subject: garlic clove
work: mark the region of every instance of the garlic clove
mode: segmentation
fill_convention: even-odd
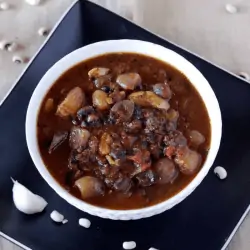
[[[17,181],[16,181],[11,178],[14,184],[12,189],[13,195],[13,200],[15,205],[18,210],[26,214],[33,214],[42,212],[44,210],[48,203],[40,196],[33,193],[28,189]]]

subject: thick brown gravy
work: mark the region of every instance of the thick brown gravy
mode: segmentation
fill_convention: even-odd
[[[112,77],[111,81],[115,83],[115,77],[121,73],[134,72],[138,73],[141,77],[142,81],[142,90],[152,91],[152,87],[154,84],[167,82],[172,92],[172,96],[169,102],[171,109],[178,111],[179,115],[177,123],[177,130],[182,132],[186,138],[188,147],[201,155],[201,159],[200,169],[206,158],[210,144],[210,123],[207,111],[203,102],[199,94],[186,77],[176,69],[169,65],[156,59],[137,54],[123,53],[118,53],[114,54],[107,54],[82,62],[68,70],[59,78],[48,92],[44,99],[38,116],[37,125],[37,132],[39,147],[43,161],[54,178],[66,189],[75,196],[81,199],[81,194],[72,181],[76,172],[68,167],[71,149],[69,145],[68,139],[50,153],[48,151],[54,134],[58,131],[66,131],[70,132],[73,126],[72,121],[76,117],[71,117],[64,119],[56,114],[57,107],[65,98],[69,91],[76,87],[80,87],[86,96],[86,105],[92,105],[92,94],[97,88],[89,78],[88,73],[92,68],[99,67],[109,68],[112,73]],[[115,209],[131,209],[147,207],[161,202],[173,196],[187,186],[193,179],[196,175],[198,171],[190,175],[185,175],[180,171],[178,177],[171,182],[164,184],[154,183],[153,185],[138,187],[134,184],[130,191],[126,193],[112,190],[112,188],[106,187],[105,194],[84,199],[87,202],[97,206]],[[120,134],[124,129],[121,124],[112,124],[86,128],[100,140],[101,135],[104,131],[108,133],[116,133]],[[190,131],[198,131],[206,140],[198,146],[194,145],[190,137]],[[94,172],[84,170],[77,173],[80,177],[86,175],[97,176]],[[49,98],[53,99],[53,104],[48,112],[44,109]],[[98,169],[98,163],[88,162],[87,166],[92,164]],[[134,91],[125,91],[127,96]],[[152,161],[152,166],[156,161],[151,155]],[[104,111],[103,114],[108,116],[108,111]],[[143,141],[139,140],[138,146]],[[123,166],[128,165],[126,161]],[[145,110],[151,110],[149,107]],[[178,167],[175,161],[176,169]]]

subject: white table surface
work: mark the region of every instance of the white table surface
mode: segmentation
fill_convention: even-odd
[[[150,30],[190,50],[236,74],[242,71],[250,73],[250,4],[250,0],[233,0],[229,3],[235,4],[240,12],[234,14],[230,14],[225,11],[225,4],[228,4],[227,0],[212,0],[208,1],[194,0],[92,0],[98,3]],[[21,46],[16,52],[10,52],[0,51],[0,102],[4,97],[14,84],[17,78],[25,67],[25,64],[17,65],[12,62],[13,55],[20,55],[26,57],[31,58],[45,39],[37,35],[38,29],[43,26],[51,29],[61,16],[74,0],[43,0],[41,6],[30,6],[23,0],[0,0],[10,3],[12,8],[7,11],[0,11],[0,41],[5,40],[14,41]],[[234,237],[227,250],[250,250],[250,216],[248,216]],[[21,248],[0,237],[0,250],[17,250]]]

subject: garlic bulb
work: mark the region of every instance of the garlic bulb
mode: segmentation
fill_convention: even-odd
[[[12,179],[13,183],[14,183],[12,191],[13,193],[13,200],[15,205],[18,210],[26,214],[33,214],[41,212],[44,210],[48,203],[41,197],[40,196],[33,193],[24,186],[16,181]]]

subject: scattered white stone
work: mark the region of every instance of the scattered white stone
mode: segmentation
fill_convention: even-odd
[[[40,27],[42,28],[39,28],[38,33],[39,36],[47,36],[49,34],[49,30],[44,27]]]
[[[226,178],[227,176],[227,172],[223,167],[219,166],[215,168],[214,171],[214,172],[221,180]]]
[[[248,73],[244,72],[240,72],[238,75],[248,81],[250,81],[250,77]]]
[[[50,214],[50,218],[54,221],[58,223],[62,223],[64,219],[64,216],[57,211],[56,210],[52,211],[52,213]]]
[[[127,250],[133,249],[136,248],[136,242],[132,241],[128,241],[130,242],[124,242],[123,244],[123,248]]]
[[[150,250],[160,250],[152,247],[150,248],[148,249]]]
[[[34,6],[37,5],[39,5],[41,2],[41,0],[25,0],[26,2],[27,3]]]
[[[79,225],[83,227],[88,228],[91,226],[91,223],[88,219],[84,218],[80,218],[79,221]]]
[[[226,6],[225,7],[227,12],[231,14],[234,14],[238,12],[238,10],[236,6],[231,4],[226,4]]]
[[[12,59],[13,62],[17,64],[21,64],[25,62],[25,58],[23,58],[23,57],[18,55],[14,55]]]
[[[68,223],[68,220],[66,219],[65,218],[62,222],[62,224],[64,224]]]
[[[0,9],[2,10],[6,10],[10,9],[10,4],[6,2],[1,2],[0,5]]]
[[[15,205],[18,210],[26,214],[33,214],[42,212],[44,210],[48,203],[40,196],[33,193],[28,189],[17,181],[11,178],[12,181],[14,185],[12,190],[13,194],[13,200]]]

